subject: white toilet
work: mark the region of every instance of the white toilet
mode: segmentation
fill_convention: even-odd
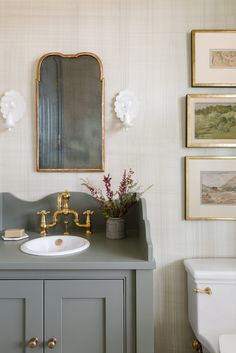
[[[188,315],[191,326],[197,339],[202,344],[203,353],[236,353],[236,259],[230,258],[226,259],[222,258],[205,258],[200,259],[190,259],[184,260],[184,265],[187,272],[188,292]]]

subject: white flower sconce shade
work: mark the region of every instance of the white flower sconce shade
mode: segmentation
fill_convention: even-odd
[[[120,120],[123,125],[123,126],[126,131],[133,125],[133,119],[137,116],[139,109],[139,103],[138,99],[135,95],[134,93],[127,89],[122,91],[116,96],[115,103],[115,109],[114,107],[117,116]]]
[[[14,128],[16,123],[22,118],[25,112],[26,106],[24,98],[20,95],[20,93],[14,90],[10,90],[5,93],[2,97],[0,101],[0,108],[2,115],[2,116],[5,120],[5,128],[9,130],[9,131],[13,128]]]

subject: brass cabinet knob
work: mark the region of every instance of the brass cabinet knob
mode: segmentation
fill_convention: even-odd
[[[32,348],[32,349],[37,347],[39,342],[38,338],[37,337],[33,337],[29,340],[28,345],[28,347]]]
[[[54,337],[53,337],[49,339],[47,343],[48,348],[53,349],[56,347],[57,339]]]

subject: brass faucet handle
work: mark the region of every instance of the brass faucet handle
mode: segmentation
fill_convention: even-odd
[[[40,215],[47,216],[45,215],[52,213],[49,211],[43,210],[38,212],[36,213],[38,214],[42,214]]]
[[[86,230],[85,233],[86,235],[90,235],[92,234],[91,231],[91,215],[95,214],[93,213],[95,212],[91,210],[87,210],[83,212],[83,215],[86,215],[86,222],[85,226]]]
[[[93,215],[94,213],[95,212],[91,210],[87,210],[83,212],[83,215]]]

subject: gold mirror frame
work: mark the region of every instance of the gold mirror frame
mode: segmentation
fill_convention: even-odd
[[[102,63],[100,59],[96,54],[89,52],[83,52],[75,54],[65,54],[58,52],[51,52],[43,55],[39,60],[37,64],[36,79],[36,168],[37,172],[103,172],[105,167],[105,107],[105,80],[103,74],[103,67]],[[102,90],[101,99],[102,128],[102,168],[91,168],[87,169],[75,168],[71,169],[69,168],[60,168],[54,169],[44,168],[40,168],[39,153],[39,94],[40,72],[41,66],[44,60],[51,56],[58,56],[64,58],[77,58],[83,56],[90,56],[96,59],[99,65],[100,71],[100,78]]]

